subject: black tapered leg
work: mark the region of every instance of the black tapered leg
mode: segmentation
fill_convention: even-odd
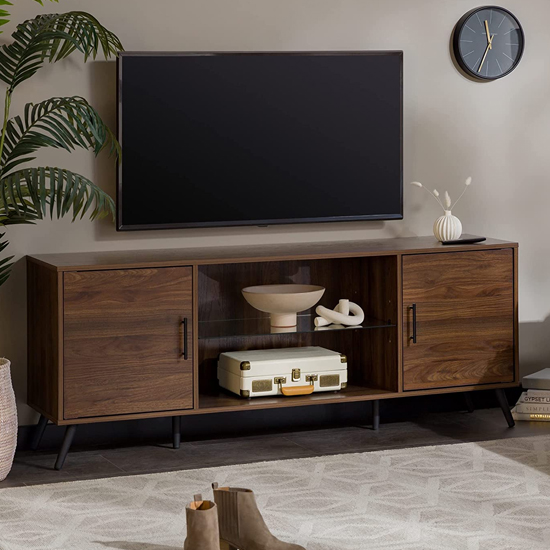
[[[67,426],[63,442],[56,461],[55,465],[55,469],[58,470],[62,469],[71,446],[77,427],[76,425]]]
[[[374,431],[379,429],[380,419],[380,411],[379,407],[380,403],[379,400],[373,400],[372,403],[372,411],[373,427]]]
[[[510,428],[515,426],[515,422],[512,416],[507,398],[504,389],[496,389],[495,392],[500,406],[502,410],[507,422]]]
[[[466,392],[463,394],[467,410],[470,413],[474,413],[475,409],[472,397],[470,392]]]
[[[173,416],[172,419],[173,441],[173,449],[180,449],[181,437],[181,416]]]
[[[48,419],[44,416],[40,415],[39,421],[35,428],[32,438],[31,445],[31,449],[34,451],[38,449],[48,423]]]

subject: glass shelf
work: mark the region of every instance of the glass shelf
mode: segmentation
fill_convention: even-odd
[[[238,337],[243,337],[262,336],[269,335],[273,336],[294,334],[299,333],[315,333],[339,331],[347,331],[362,330],[380,328],[391,328],[397,326],[389,322],[371,318],[365,318],[364,322],[359,326],[354,326],[348,327],[340,325],[331,325],[324,327],[315,327],[314,322],[314,317],[310,315],[298,315],[298,322],[296,327],[290,328],[275,328],[270,326],[270,321],[269,317],[212,321],[199,322],[198,336],[199,340]]]

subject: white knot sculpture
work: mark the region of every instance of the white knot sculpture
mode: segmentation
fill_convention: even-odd
[[[314,319],[315,327],[323,327],[332,324],[338,324],[346,326],[355,326],[359,325],[363,322],[365,317],[364,312],[360,306],[346,299],[341,299],[333,311],[323,306],[318,306],[316,309],[316,313],[320,316]]]

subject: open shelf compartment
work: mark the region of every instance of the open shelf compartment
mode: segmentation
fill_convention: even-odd
[[[204,411],[241,410],[306,405],[375,399],[380,395],[398,392],[397,320],[398,316],[398,264],[396,256],[370,257],[206,265],[198,267],[198,360],[199,410]],[[319,346],[344,354],[348,359],[348,386],[339,392],[320,392],[308,396],[290,397],[259,397],[248,400],[219,388],[217,377],[217,361],[220,354],[229,351],[298,347]],[[327,330],[315,330],[313,322],[315,314],[313,309],[300,315],[296,332],[273,333],[267,317],[253,308],[242,298],[241,289],[247,286],[282,283],[309,284],[323,285],[327,290],[320,303],[332,309],[342,297],[358,304],[365,310],[366,319],[360,327],[340,327]]]

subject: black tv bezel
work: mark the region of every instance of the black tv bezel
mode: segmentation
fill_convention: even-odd
[[[373,51],[246,51],[196,52],[135,51],[131,52],[120,52],[116,59],[117,67],[117,137],[123,151],[122,128],[122,66],[124,57],[149,56],[171,56],[178,57],[201,56],[269,55],[348,56],[352,55],[363,56],[397,56],[400,60],[400,209],[398,213],[355,216],[344,216],[305,218],[293,218],[205,222],[126,225],[122,223],[122,204],[123,198],[122,163],[118,162],[117,166],[116,187],[116,225],[117,231],[132,231],[166,229],[204,228],[250,226],[288,225],[292,224],[338,222],[403,220],[403,89],[403,51],[397,50],[375,50]]]

